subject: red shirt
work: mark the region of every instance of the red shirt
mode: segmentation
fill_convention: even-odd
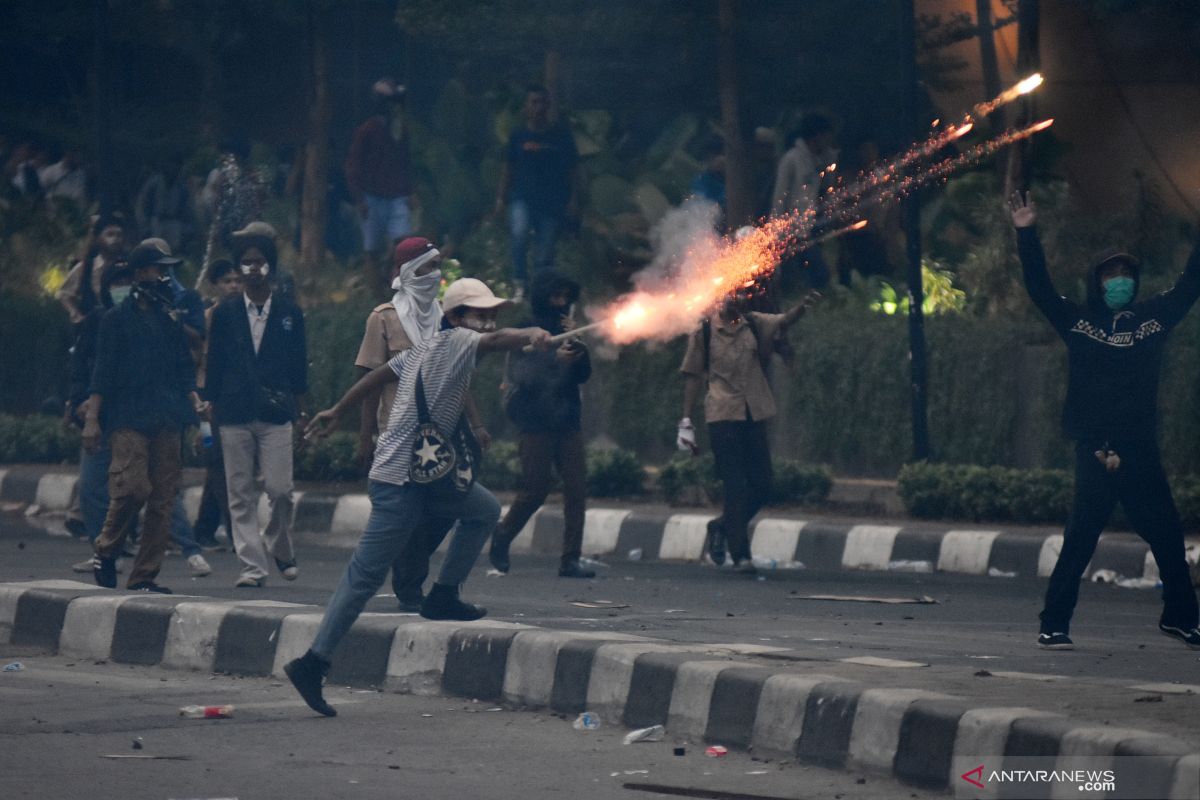
[[[346,178],[349,189],[356,199],[360,199],[364,193],[383,198],[393,198],[411,195],[410,164],[406,142],[393,140],[382,117],[375,116],[363,123],[355,132],[345,165]]]

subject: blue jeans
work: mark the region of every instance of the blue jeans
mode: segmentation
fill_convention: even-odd
[[[101,447],[94,453],[88,453],[85,449],[81,451],[79,483],[79,497],[86,532],[90,543],[94,544],[102,529],[110,502],[108,478],[113,454],[106,435],[101,440]],[[176,495],[172,511],[171,528],[171,538],[187,558],[202,551],[195,540],[182,500],[182,491]]]
[[[488,490],[476,482],[466,494],[455,497],[439,497],[412,483],[397,485],[370,480],[368,490],[372,506],[367,526],[340,582],[331,599],[311,649],[319,657],[330,660],[340,641],[349,630],[367,603],[379,590],[396,558],[404,552],[414,531],[423,520],[429,517],[458,518],[458,529],[452,539],[437,580],[438,584],[456,587],[464,582],[499,519],[501,506]]]
[[[368,209],[367,218],[362,221],[363,247],[365,252],[373,252],[383,249],[389,249],[394,241],[412,232],[412,222],[408,196],[385,198],[364,193],[364,199]]]
[[[534,274],[553,268],[555,248],[563,223],[561,214],[533,208],[524,200],[512,199],[509,205],[509,219],[514,281],[525,282],[528,277],[526,254],[532,237],[532,266]]]

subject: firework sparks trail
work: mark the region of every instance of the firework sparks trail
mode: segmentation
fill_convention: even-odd
[[[711,224],[692,227],[674,265],[664,274],[637,281],[638,288],[590,314],[598,331],[614,344],[621,345],[648,338],[667,339],[691,331],[697,321],[734,292],[754,287],[760,278],[769,275],[786,255],[813,245],[813,228],[835,224],[840,226],[815,241],[820,242],[862,227],[865,223],[854,218],[861,210],[879,203],[904,197],[921,186],[946,179],[953,173],[990,156],[1000,149],[1049,128],[1053,119],[1003,133],[955,156],[915,170],[909,169],[930,158],[972,129],[974,120],[1036,88],[1043,81],[1035,74],[988,102],[977,106],[960,122],[943,128],[891,161],[861,176],[851,185],[837,185],[820,197],[815,208],[767,220],[733,242],[713,234]]]

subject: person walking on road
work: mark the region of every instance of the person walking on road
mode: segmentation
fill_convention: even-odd
[[[1064,533],[1062,549],[1047,587],[1038,640],[1039,646],[1050,649],[1073,649],[1069,626],[1078,598],[1080,582],[1116,504],[1120,502],[1136,532],[1149,543],[1163,583],[1163,607],[1158,630],[1194,649],[1200,649],[1199,608],[1189,574],[1181,523],[1161,460],[1157,439],[1158,389],[1164,349],[1168,336],[1200,296],[1200,242],[1173,289],[1136,303],[1141,267],[1135,256],[1113,249],[1096,256],[1088,276],[1086,304],[1080,305],[1060,296],[1053,286],[1036,228],[1036,207],[1028,195],[1014,194],[1009,200],[1025,285],[1032,301],[1067,345],[1068,385],[1063,414],[1064,433],[1075,442],[1075,487],[1071,511]]]
[[[487,610],[460,600],[459,591],[499,518],[500,505],[491,493],[474,479],[479,457],[462,412],[477,359],[488,352],[517,350],[528,345],[548,349],[550,333],[538,328],[494,330],[497,309],[510,301],[496,297],[482,281],[464,277],[450,286],[443,299],[450,328],[408,349],[360,380],[332,407],[314,416],[312,432],[324,434],[350,409],[359,406],[365,396],[390,383],[398,384],[390,425],[377,444],[368,492],[372,507],[367,526],[341,580],[330,601],[314,641],[307,653],[285,665],[285,672],[309,707],[326,716],[337,714],[324,700],[321,685],[337,646],[383,582],[389,569],[424,518],[451,516],[460,521],[437,580],[422,606],[421,615],[427,619],[472,620],[485,616]]]
[[[580,339],[570,339],[552,352],[514,352],[509,358],[506,381],[511,388],[506,405],[507,414],[519,431],[519,453],[522,471],[520,491],[492,538],[489,558],[494,568],[505,574],[510,570],[509,550],[512,542],[546,499],[552,485],[552,468],[556,469],[563,486],[565,524],[559,573],[560,577],[595,578],[595,572],[581,566],[586,500],[586,459],[581,423],[581,385],[591,377],[591,364],[587,348]],[[574,327],[570,311],[579,298],[580,285],[551,270],[536,275],[531,283],[530,298],[532,317],[526,324],[544,328],[556,336]]]
[[[713,563],[720,565],[726,561],[726,546],[738,572],[755,573],[748,534],[748,524],[768,500],[773,478],[766,422],[778,412],[765,372],[771,356],[784,343],[785,330],[803,315],[819,295],[811,293],[783,315],[744,311],[745,298],[735,297],[724,303],[716,314],[706,320],[691,334],[680,370],[685,377],[683,415],[678,425],[677,444],[680,450],[697,454],[698,447],[692,415],[702,384],[706,384],[704,411],[717,471],[723,486],[723,515],[709,522],[706,550]]]

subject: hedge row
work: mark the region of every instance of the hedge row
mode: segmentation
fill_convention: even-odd
[[[677,456],[662,469],[658,477],[658,488],[670,505],[693,505],[716,504],[721,501],[721,488],[712,454],[699,457]],[[828,467],[807,465],[788,459],[774,459],[773,464],[773,483],[768,505],[810,505],[822,503],[827,497],[832,486],[832,473]]]
[[[935,519],[967,519],[975,521],[1064,524],[1069,514],[1074,488],[1072,472],[1064,470],[1024,470],[966,465],[934,464],[920,462],[904,466],[899,475],[899,493],[908,511],[915,517]],[[1193,529],[1200,526],[1200,475],[1186,475],[1172,480],[1173,495],[1185,528]],[[1122,527],[1129,526],[1119,506],[1113,522]]]
[[[646,473],[637,456],[629,450],[587,447],[587,491],[589,497],[617,497],[639,495],[645,491]],[[514,491],[520,488],[521,468],[517,445],[509,441],[496,441],[485,454],[479,480],[490,489],[501,491]]]

